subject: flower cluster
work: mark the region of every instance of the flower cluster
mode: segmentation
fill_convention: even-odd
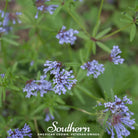
[[[35,16],[36,20],[38,17],[39,11],[44,12],[48,11],[50,14],[53,14],[56,9],[58,6],[59,5],[49,5],[49,6],[44,3],[51,0],[36,0],[36,4],[35,2],[37,8],[37,12]]]
[[[119,50],[119,46],[113,46],[113,49],[111,51],[111,55],[110,55],[112,59],[112,60],[114,63],[115,64],[120,64],[118,63],[123,64],[124,60],[125,59],[121,58],[122,57],[118,55],[121,53],[122,53],[120,49]]]
[[[49,91],[54,91],[54,92],[59,94],[59,96],[62,92],[64,95],[66,91],[71,89],[74,83],[75,85],[76,83],[76,78],[75,80],[73,74],[72,76],[73,71],[67,71],[64,69],[61,70],[62,64],[60,62],[54,61],[45,61],[47,62],[43,65],[47,68],[44,69],[44,76],[43,74],[40,78],[40,80],[32,80],[28,81],[24,89],[23,87],[23,92],[27,92],[27,93],[26,97],[30,98],[31,94],[33,96],[37,96],[38,90],[40,93],[41,97],[43,97],[43,95]],[[53,78],[51,82],[46,80],[47,74],[49,71],[52,76],[53,74]]]
[[[60,73],[55,75],[53,80],[53,84],[55,85],[53,89],[54,89],[55,93],[58,93],[60,96],[62,91],[64,95],[67,90],[65,89],[71,90],[71,89],[74,83],[75,85],[77,80],[75,78],[74,80],[74,75],[70,75],[74,72],[72,70],[70,71],[66,71],[64,68],[61,72],[60,70]]]
[[[75,85],[77,80],[75,78],[74,80],[74,75],[72,75],[73,71],[71,70],[72,71],[67,71],[64,69],[60,69],[62,68],[62,64],[61,62],[53,61],[45,61],[47,62],[43,65],[46,67],[44,70],[45,75],[49,70],[50,72],[50,74],[54,75],[53,78],[53,90],[54,92],[59,94],[60,95],[62,91],[64,95],[65,93],[68,90],[66,89],[70,90],[71,90],[71,89],[74,83]]]
[[[110,137],[114,138],[115,134],[116,131],[116,133],[118,138],[122,138],[122,136],[123,136],[127,137],[126,136],[130,135],[130,132],[124,127],[126,126],[132,129],[134,129],[136,128],[132,125],[135,123],[135,119],[130,119],[131,117],[134,113],[130,112],[128,106],[127,108],[126,104],[132,104],[132,101],[125,96],[123,98],[123,100],[122,100],[116,96],[115,97],[115,101],[113,102],[104,103],[105,110],[103,110],[104,113],[109,112],[110,112],[110,116],[109,114],[106,124],[106,129],[107,133],[113,135]]]
[[[44,65],[46,68],[43,70],[45,74],[49,71],[50,71],[50,74],[58,74],[62,66],[62,63],[60,62],[54,61],[50,61],[48,59]]]
[[[9,12],[9,14],[8,12],[6,16],[8,17],[6,17],[8,21],[9,20],[14,24],[20,23],[19,24],[21,23],[21,20],[17,17],[23,14],[20,12]]]
[[[93,75],[93,77],[96,78],[102,73],[103,73],[105,69],[104,69],[103,65],[104,66],[103,64],[99,64],[98,61],[94,60],[93,61],[85,63],[85,64],[80,67],[84,70],[87,69],[88,73],[87,71],[87,76],[91,75],[92,73]]]
[[[30,98],[31,94],[33,96],[37,96],[38,90],[40,92],[40,96],[43,97],[43,95],[49,91],[53,90],[52,89],[52,84],[51,83],[47,81],[42,78],[43,79],[37,80],[33,80],[27,81],[27,83],[25,87],[24,89],[23,87],[23,92],[27,92],[27,93],[26,97]]]
[[[71,29],[67,30],[66,31],[66,27],[64,25],[62,28],[56,36],[57,39],[59,39],[59,44],[62,44],[67,43],[65,44],[70,43],[72,45],[73,45],[75,41],[77,38],[78,37],[74,36],[74,34],[78,34],[79,32],[79,31]]]
[[[0,11],[0,19],[1,17],[0,24],[0,33],[2,33],[6,31],[5,27],[7,26],[7,21],[5,17],[5,12],[1,10]]]
[[[9,136],[6,138],[23,138],[27,136],[31,138],[32,136],[32,134],[30,128],[26,123],[23,128],[21,130],[18,128],[13,131],[10,129],[8,132]]]
[[[21,23],[21,20],[17,17],[23,13],[19,12],[7,12],[5,13],[4,11],[0,10],[0,13],[2,20],[0,20],[0,33],[7,32],[12,29],[11,28],[11,27],[8,26],[8,25],[10,21],[14,24],[19,23]]]

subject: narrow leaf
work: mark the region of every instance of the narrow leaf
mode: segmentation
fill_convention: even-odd
[[[132,24],[130,32],[130,41],[131,43],[134,39],[136,32],[136,25],[134,24]]]
[[[97,42],[97,45],[105,51],[110,53],[111,49],[110,51],[110,48],[107,48],[109,47],[104,44],[100,42]]]
[[[108,28],[104,30],[97,34],[96,39],[97,37],[97,39],[102,37],[106,34],[111,30],[111,26],[110,28]]]
[[[6,42],[15,46],[20,46],[18,45],[20,44],[15,41],[11,39],[4,37],[2,37],[2,40]]]

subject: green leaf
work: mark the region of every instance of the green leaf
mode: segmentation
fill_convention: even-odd
[[[81,91],[79,89],[75,88],[74,91],[74,93],[78,98],[82,104],[85,104],[85,100],[83,98],[81,94]]]
[[[12,73],[16,71],[18,63],[16,61],[12,68]]]
[[[93,54],[96,54],[96,43],[94,42],[92,42],[92,48]]]
[[[89,40],[90,39],[84,32],[80,31],[79,32],[77,35],[79,37],[85,40]]]
[[[109,32],[112,28],[110,27],[106,29],[97,34],[96,39],[97,37],[97,39],[102,37]]]
[[[100,42],[96,42],[97,45],[105,51],[110,53],[111,52],[110,48],[107,48],[109,47],[104,44]]]
[[[31,116],[33,116],[40,112],[45,108],[47,107],[45,106],[47,105],[43,104],[41,105],[31,113]]]
[[[20,44],[17,42],[11,39],[4,37],[2,37],[2,40],[10,44],[15,46],[19,46]]]
[[[100,20],[95,26],[93,30],[92,36],[95,37],[98,31],[100,24]]]
[[[132,42],[133,41],[136,34],[136,25],[134,24],[132,24],[130,32],[130,42]]]

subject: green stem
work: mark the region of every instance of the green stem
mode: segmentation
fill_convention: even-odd
[[[93,37],[95,37],[98,30],[99,25],[100,21],[100,18],[102,10],[104,0],[101,0],[100,8],[98,14],[97,20],[95,26],[93,30]]]
[[[100,38],[99,40],[103,40],[104,39],[112,36],[123,30],[124,30],[129,27],[132,23],[131,23],[127,25],[111,33]]]
[[[38,120],[34,119],[35,128],[37,133],[38,135],[39,132],[38,128],[37,121]],[[38,138],[41,138],[39,135],[38,136]]]
[[[3,58],[5,66],[6,67],[8,67],[7,56],[7,50],[4,44],[3,45],[3,41],[4,40],[0,39],[1,47],[3,54],[4,60]]]
[[[4,9],[4,13],[6,13],[8,4],[8,0],[6,0],[5,8]]]
[[[100,8],[98,14],[97,25],[100,20],[100,18],[102,10],[104,0],[102,0],[100,6]]]
[[[79,20],[76,19],[72,13],[68,10],[67,10],[69,14],[73,19],[80,27],[87,35],[89,38],[90,36],[90,35],[85,28],[79,21]]]
[[[83,109],[76,107],[68,105],[65,106],[79,111],[89,115],[95,116],[97,114],[95,113],[91,113]]]

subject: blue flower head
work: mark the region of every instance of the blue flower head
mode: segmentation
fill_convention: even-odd
[[[91,75],[92,74],[94,78],[97,78],[100,74],[104,72],[104,70],[105,70],[103,66],[105,66],[103,64],[99,64],[98,61],[94,60],[93,61],[85,63],[85,64],[80,67],[84,70],[87,69],[87,76]]]
[[[36,3],[37,11],[37,12],[35,16],[36,20],[38,17],[39,11],[42,12],[47,12],[47,11],[51,14],[53,14],[56,9],[58,6],[59,5],[49,5],[49,6],[45,4],[47,1],[51,1],[49,0],[36,0],[35,5]]]
[[[53,81],[54,87],[53,89],[55,92],[56,93],[60,95],[61,95],[61,93],[65,94],[68,88],[68,90],[72,90],[70,89],[72,88],[75,83],[76,85],[77,80],[75,78],[74,80],[74,75],[72,75],[73,71],[72,70],[68,71],[67,71],[64,69],[63,69],[59,72],[61,73],[55,74]]]
[[[127,104],[132,104],[132,101],[125,96],[123,98],[123,100],[122,100],[116,96],[115,95],[115,99],[114,102],[108,102],[103,104],[104,108],[106,109],[102,110],[103,113],[105,113],[109,112],[109,115],[106,122],[105,127],[106,125],[106,130],[109,135],[111,135],[111,138],[114,138],[116,134],[117,136],[117,138],[123,138],[124,135],[125,137],[129,135],[130,135],[130,131],[129,131],[125,128],[128,127],[132,129],[134,129],[136,128],[132,125],[135,123],[135,119],[131,119],[131,116],[135,114],[131,112],[127,106]],[[99,122],[104,122],[104,119],[101,121]],[[101,106],[102,104],[98,105]]]
[[[62,66],[62,63],[60,62],[55,61],[51,61],[47,60],[45,64],[44,63],[45,69],[43,70],[46,75],[49,70],[50,72],[50,74],[58,74]]]
[[[56,36],[57,39],[59,39],[59,44],[62,44],[67,43],[65,44],[71,43],[69,44],[73,45],[77,38],[78,37],[74,36],[74,34],[78,34],[79,32],[79,31],[71,29],[67,30],[66,31],[66,27],[64,25],[62,28]]]
[[[124,59],[120,57],[122,56],[118,55],[123,52],[119,49],[119,46],[113,46],[113,50],[112,48],[110,57],[112,58],[112,62],[114,62],[114,64],[120,64],[118,63],[123,64],[124,60]]]
[[[15,131],[12,131],[11,128],[8,132],[9,136],[6,138],[25,138],[23,137],[27,136],[31,138],[32,136],[31,130],[29,126],[28,126],[26,123],[22,129],[17,128],[13,130]]]
[[[23,87],[23,92],[27,92],[27,93],[26,97],[30,98],[31,94],[33,96],[37,96],[37,93],[40,92],[40,96],[43,97],[46,92],[47,94],[47,92],[52,90],[52,86],[51,82],[50,82],[46,80],[43,79],[46,77],[43,76],[42,75],[40,80],[33,80],[27,81],[27,83],[25,87],[24,89]]]
[[[4,11],[0,10],[0,14],[1,18],[0,23],[0,33],[4,33],[4,32],[8,33],[12,28],[13,27],[9,27],[9,23],[12,22],[12,24],[21,23],[21,20],[17,17],[23,13],[19,12],[7,12],[5,13]]]

